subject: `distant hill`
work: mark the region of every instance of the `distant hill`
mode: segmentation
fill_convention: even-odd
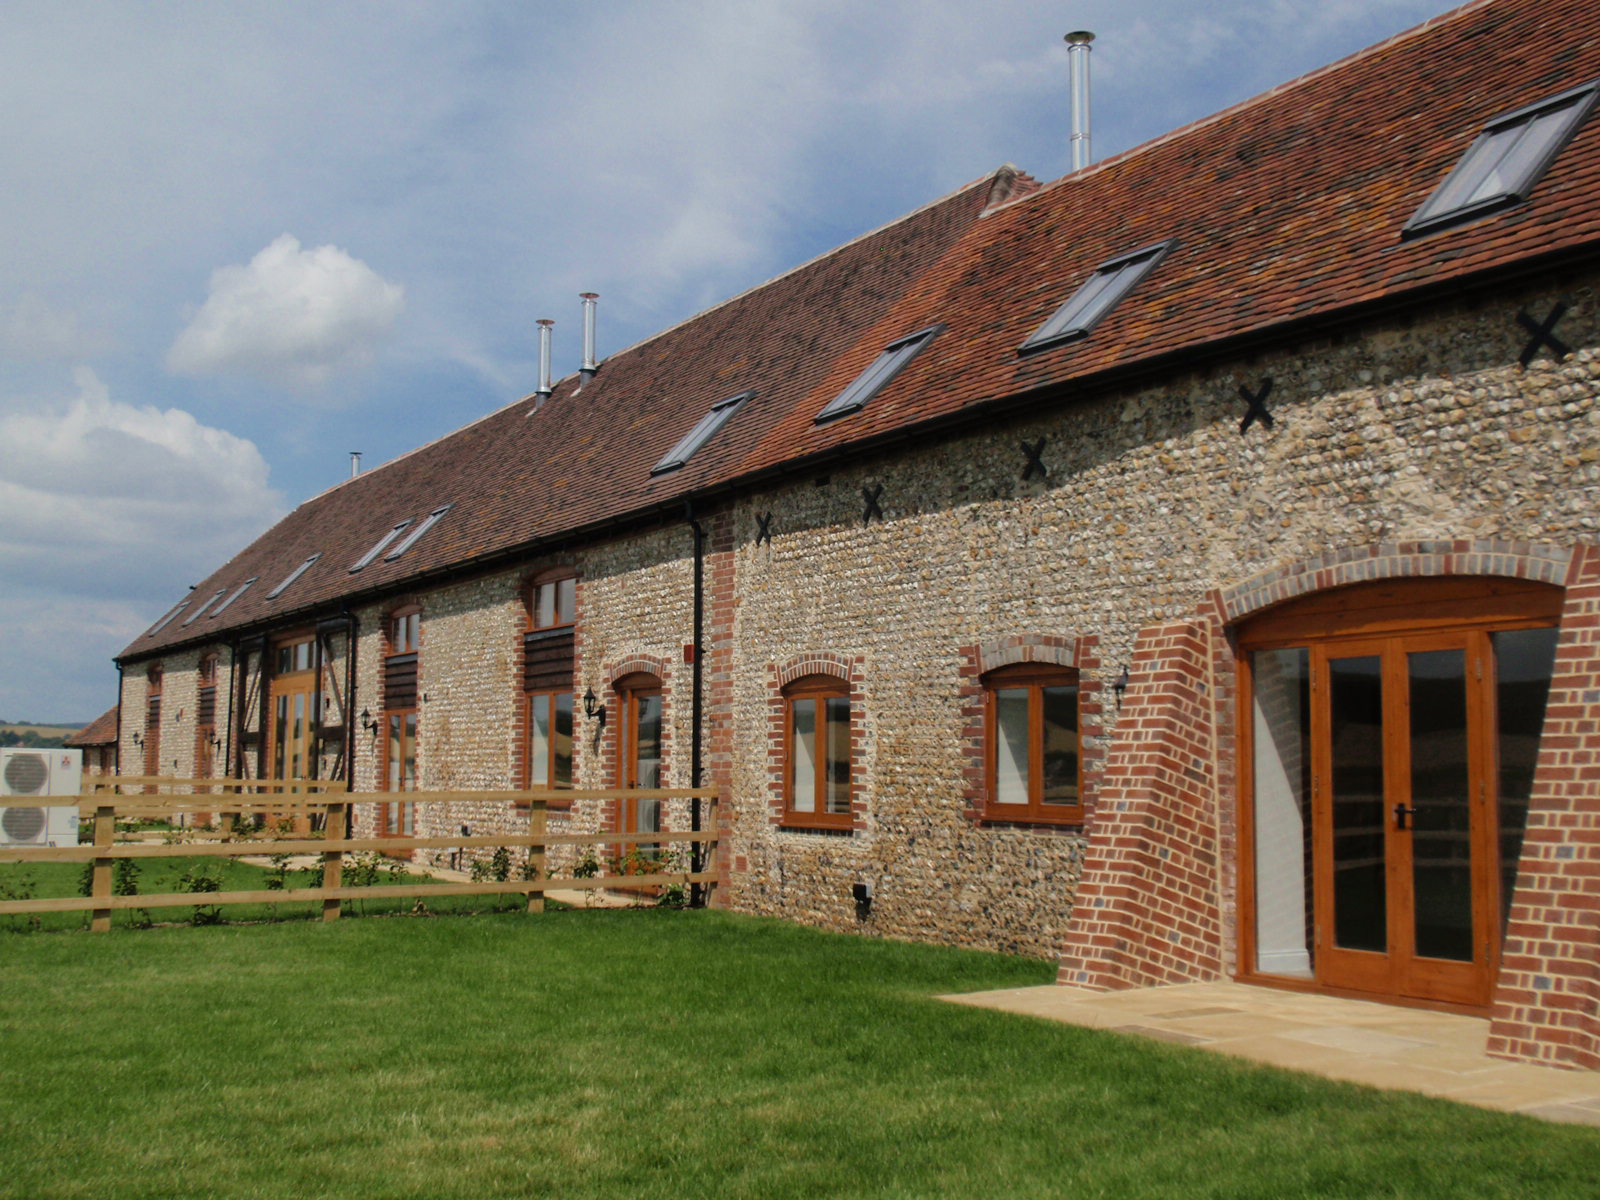
[[[69,724],[0,721],[0,747],[11,747],[15,746],[47,748],[61,747],[64,739],[86,726],[88,722]]]

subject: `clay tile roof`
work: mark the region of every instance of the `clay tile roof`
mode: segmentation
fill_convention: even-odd
[[[977,420],[1020,397],[1047,400],[1121,376],[1385,306],[1600,248],[1600,117],[1582,127],[1523,203],[1461,225],[1403,240],[1401,230],[1490,118],[1600,77],[1600,14],[1591,0],[1478,0],[1379,45],[1046,186],[1010,167],[612,357],[585,387],[567,378],[540,412],[524,400],[307,502],[195,589],[201,598],[257,574],[262,579],[224,614],[135,639],[124,659],[405,585],[460,564],[533,551],[620,521],[681,512],[683,498],[754,481],[817,457],[953,420]],[[1017,348],[1108,258],[1173,238],[1168,256],[1085,337],[1020,355]],[[812,418],[893,340],[934,323],[945,329],[862,410],[820,426]],[[649,469],[717,401],[749,388],[757,395],[682,469],[651,478]],[[347,572],[386,529],[449,502],[456,506],[402,560]],[[275,603],[264,594],[307,556],[323,557]]]
[[[800,407],[743,464],[748,472],[892,433],[1031,393],[1046,395],[1308,323],[1354,313],[1583,248],[1600,251],[1600,117],[1591,117],[1521,204],[1408,241],[1400,231],[1491,118],[1600,77],[1600,10],[1589,0],[1480,0],[1299,80],[1035,191],[989,213],[924,279],[906,301],[866,330]],[[1167,258],[1085,337],[1021,354],[1018,348],[1107,258],[1175,238]],[[820,427],[811,419],[891,338],[936,321],[949,327],[860,413]]]
[[[118,706],[113,706],[81,730],[62,740],[65,747],[89,747],[114,744],[117,739],[118,717]]]

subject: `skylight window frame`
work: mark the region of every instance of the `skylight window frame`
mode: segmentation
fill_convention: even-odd
[[[270,601],[276,599],[299,579],[322,556],[321,551],[313,554],[295,568],[274,588],[266,594],[265,599]]]
[[[189,606],[190,601],[186,599],[180,602],[156,623],[145,636],[154,636],[165,628]]]
[[[755,390],[746,390],[718,402],[651,468],[651,476],[663,474],[680,469],[746,404],[756,395]]]
[[[392,562],[398,560],[413,546],[446,514],[455,506],[452,502],[434,509],[418,523],[416,528],[406,535],[395,548],[383,556],[383,562]]]
[[[814,417],[814,424],[823,424],[861,410],[906,368],[946,326],[938,322],[891,341],[867,367]]]
[[[1176,239],[1166,239],[1115,256],[1100,263],[1084,281],[1018,349],[1019,354],[1033,352],[1085,337],[1152,273],[1176,245]]]
[[[218,590],[203,604],[183,620],[182,627],[186,627],[192,624],[199,618],[226,593],[226,588]]]
[[[406,518],[393,526],[355,563],[347,571],[351,574],[358,573],[373,562],[403,532],[415,522],[415,518]]]
[[[1447,175],[1430,193],[1401,229],[1403,239],[1425,235],[1524,202],[1600,101],[1600,80],[1593,80],[1495,117],[1487,121]],[[1540,117],[1569,109],[1564,122],[1522,167],[1518,175],[1496,191],[1473,201],[1469,198],[1494,177],[1522,146],[1523,139]],[[1486,150],[1500,133],[1520,126],[1523,132],[1491,158],[1486,157]],[[1468,200],[1443,207],[1442,203],[1464,180],[1472,181]]]
[[[210,613],[210,619],[214,619],[234,603],[247,590],[258,580],[259,576],[249,578],[237,587],[233,593]]]

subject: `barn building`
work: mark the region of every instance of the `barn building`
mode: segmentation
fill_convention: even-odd
[[[1600,1068],[1600,120],[1600,14],[1589,0],[1481,0],[1268,93],[1044,185],[1010,166],[672,328],[426,445],[310,499],[206,579],[121,653],[122,764],[156,773],[339,777],[395,799],[360,818],[372,832],[486,832],[514,818],[490,805],[431,818],[405,804],[406,789],[713,784],[724,790],[721,904],[824,926],[1060,958],[1061,982],[1106,989],[1218,978],[1492,1013],[1492,1051],[1530,1060]],[[559,816],[572,829],[657,828],[650,805],[576,800]]]

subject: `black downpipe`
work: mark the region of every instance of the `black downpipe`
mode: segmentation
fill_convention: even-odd
[[[342,607],[342,614],[347,620],[347,668],[345,705],[346,769],[345,779],[348,794],[354,792],[354,757],[358,743],[356,735],[356,722],[358,718],[353,707],[356,696],[356,663],[359,629],[359,620],[347,604]],[[354,816],[353,807],[347,803],[344,807],[344,827],[339,836],[346,838],[352,837]]]
[[[125,682],[125,676],[123,663],[120,659],[115,662],[119,677],[116,726],[115,761],[113,775],[122,775],[121,746],[123,699],[123,690]]]
[[[702,781],[702,740],[703,718],[702,685],[702,655],[704,600],[704,558],[705,530],[696,519],[692,501],[685,502],[684,516],[693,533],[694,541],[691,727],[691,788],[699,789]],[[700,832],[702,825],[702,807],[700,798],[696,796],[691,801],[691,832]],[[691,871],[699,872],[703,864],[703,851],[700,843],[694,841],[691,845]],[[703,907],[705,902],[703,885],[694,882],[690,891],[690,907]]]

